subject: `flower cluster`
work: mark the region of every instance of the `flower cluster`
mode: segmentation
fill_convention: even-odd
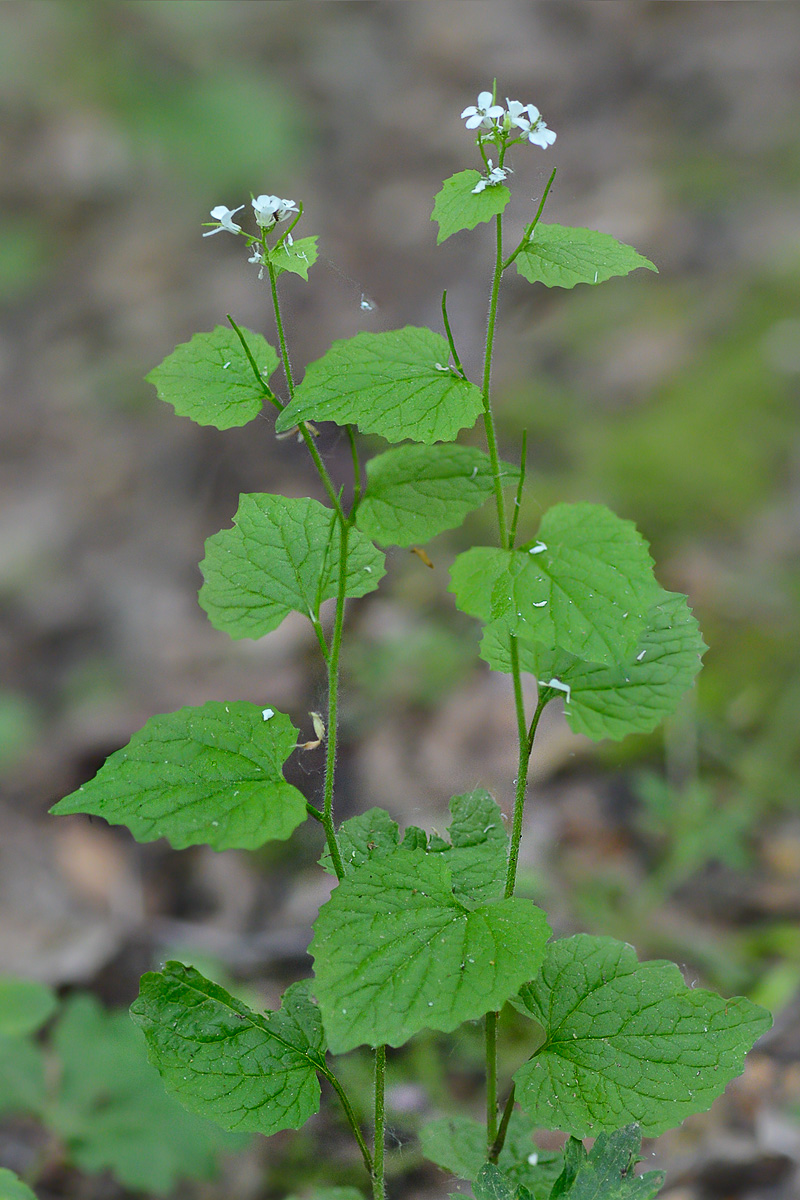
[[[507,109],[495,103],[493,93],[484,90],[477,96],[477,103],[464,109],[460,117],[465,120],[467,129],[478,129],[478,141],[507,141],[511,136],[514,142],[526,140],[545,149],[555,141],[556,133],[548,128],[537,107],[532,104],[525,105],[518,101],[506,99]],[[499,181],[499,179],[487,180],[487,184]]]
[[[251,200],[256,223],[263,232],[268,232],[279,222],[287,220],[291,215],[300,212],[296,202],[273,195],[262,194]],[[233,217],[242,209],[244,205],[232,210],[222,204],[212,209],[210,214],[216,224],[204,233],[204,237],[211,236],[223,230],[236,234],[242,232],[242,227],[233,221]]]

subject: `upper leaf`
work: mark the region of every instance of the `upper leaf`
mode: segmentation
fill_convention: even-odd
[[[399,830],[397,824],[384,809],[374,807],[342,822],[337,831],[337,838],[342,861],[345,867],[356,867],[374,856],[380,856],[393,852],[397,847]],[[327,847],[320,858],[320,865],[330,874],[336,873]]]
[[[632,1171],[640,1155],[641,1134],[637,1125],[629,1125],[610,1134],[600,1132],[591,1151],[587,1152],[580,1141],[572,1137],[567,1145],[565,1169],[552,1193],[553,1200],[644,1200],[654,1200],[664,1182],[664,1173],[660,1171],[649,1172],[638,1177]]]
[[[466,1116],[452,1116],[431,1121],[419,1132],[424,1155],[445,1170],[471,1182],[476,1179],[486,1159],[486,1126]],[[529,1191],[534,1200],[549,1200],[552,1187],[562,1168],[563,1156],[560,1152],[541,1150],[531,1140],[531,1121],[516,1107],[510,1119],[504,1144],[499,1156],[498,1165],[515,1185],[523,1184]]]
[[[44,1052],[37,1041],[28,1036],[0,1036],[0,1113],[40,1113],[46,1104],[47,1090]]]
[[[165,1091],[157,1072],[148,1064],[143,1036],[131,1021],[127,1011],[105,1012],[93,997],[83,994],[69,998],[53,1036],[60,1066],[58,1095],[46,1113],[47,1124],[66,1144],[71,1160],[84,1171],[95,1172],[110,1169],[122,1184],[131,1191],[168,1194],[180,1178],[207,1179],[216,1173],[219,1154],[242,1149],[243,1139],[226,1134],[212,1124],[185,1111]]]
[[[467,899],[482,902],[501,898],[504,892],[508,851],[508,837],[503,826],[502,813],[491,795],[482,789],[451,798],[450,809],[453,819],[449,827],[450,842],[434,834],[429,841],[424,831],[410,827],[404,833],[402,849],[421,849],[433,854],[445,856],[451,871],[454,893]],[[342,860],[346,867],[356,867],[370,859],[383,858],[393,853],[400,843],[398,824],[383,809],[373,808],[342,823],[337,832]],[[331,874],[335,872],[327,849],[320,859],[321,866]]]
[[[538,222],[527,245],[514,260],[519,273],[531,282],[540,282],[549,287],[571,288],[580,283],[597,284],[615,276],[623,276],[640,266],[657,272],[654,264],[631,247],[620,242],[611,235],[590,230]]]
[[[244,425],[255,418],[262,410],[265,392],[255,375],[238,337],[232,328],[217,326],[212,332],[195,334],[189,342],[180,345],[145,377],[156,387],[160,398],[174,407],[176,413],[190,418],[200,425],[211,425],[221,430]],[[274,348],[260,334],[242,329],[261,376],[266,383],[278,365],[278,357]]]
[[[367,461],[367,490],[357,511],[356,523],[361,530],[377,542],[388,545],[407,546],[428,540],[445,530],[457,527],[469,512],[479,507],[493,491],[494,484],[490,458],[478,449],[449,444],[432,446],[409,445],[390,450]],[[502,463],[505,482],[515,483],[520,473],[512,464]]]
[[[321,602],[337,595],[342,530],[334,512],[312,498],[294,498],[265,494],[242,494],[233,527],[212,535],[206,542],[206,556],[200,565],[205,581],[199,593],[199,601],[214,626],[234,638],[259,638],[278,627],[291,610],[316,618]],[[349,530],[345,595],[359,597],[375,589],[385,572],[384,556],[359,530]]]
[[[288,245],[285,239],[270,252],[270,258],[277,275],[286,272],[290,272],[300,276],[307,281],[309,268],[316,262],[318,254],[317,247],[317,236],[313,235],[294,241]]]
[[[639,963],[632,947],[611,938],[580,935],[550,943],[538,978],[521,989],[517,1006],[541,1026],[545,1039],[534,1055],[514,1074],[518,1101],[539,1125],[568,1131],[577,1138],[637,1122],[646,1136],[657,1136],[692,1113],[705,1110],[742,1068],[744,1055],[772,1022],[768,1013],[742,996],[726,1000],[712,992],[687,987],[676,964],[660,961]]]
[[[33,1032],[39,1028],[53,1013],[57,1005],[56,995],[50,987],[37,981],[9,976],[0,976],[0,1036],[18,1036]]]
[[[331,1050],[340,1054],[362,1043],[400,1045],[424,1027],[450,1032],[462,1022],[499,1008],[536,971],[549,931],[544,914],[529,901],[513,899],[471,907],[453,892],[451,873],[445,855],[401,848],[386,856],[368,860],[345,876],[319,913],[310,950],[315,959],[316,990]]]
[[[564,701],[564,714],[571,728],[596,740],[607,738],[619,739],[632,732],[649,732],[676,708],[680,698],[691,685],[701,666],[701,657],[706,648],[695,619],[682,595],[663,591],[648,613],[646,628],[629,663],[607,665],[585,662],[564,651],[550,649],[522,638],[517,639],[520,668],[535,675],[542,685],[554,678],[570,688],[569,699]],[[489,623],[485,630],[479,653],[494,670],[511,672],[509,639],[502,624]]]
[[[491,184],[476,194],[472,191],[482,178],[478,171],[471,169],[457,173],[446,180],[436,197],[431,218],[440,225],[436,244],[440,244],[455,232],[472,229],[502,212],[510,199],[510,190],[502,183]]]
[[[112,754],[94,778],[50,809],[55,814],[90,813],[101,816],[113,824],[126,824],[137,841],[146,842],[164,836],[177,849],[204,843],[217,850],[232,848],[256,849],[268,840],[285,840],[307,816],[304,796],[283,778],[282,765],[296,747],[297,731],[286,715],[245,702],[209,702],[199,708],[191,707],[151,718],[126,747]]]
[[[336,341],[322,358],[309,365],[291,403],[277,416],[276,431],[287,431],[303,420],[333,421],[341,425],[354,423],[362,433],[376,433],[394,443],[406,439],[427,443],[452,440],[461,428],[472,425],[482,409],[481,390],[448,367],[450,352],[447,340],[429,329],[408,326],[403,329],[378,333],[362,332],[349,339]]]
[[[451,586],[459,609],[496,625],[496,634],[504,639],[512,634],[541,643],[547,647],[563,649],[584,660],[601,663],[627,662],[643,632],[649,610],[661,591],[652,574],[653,565],[646,543],[631,521],[621,519],[604,506],[589,504],[559,504],[548,510],[541,521],[538,540],[513,551],[478,546],[458,556],[451,570]]]
[[[150,1061],[158,1068],[166,1089],[191,1111],[213,1120],[228,1130],[256,1131],[268,1135],[280,1130],[299,1128],[319,1108],[320,1092],[317,1072],[325,1069],[325,1047],[319,1011],[310,999],[308,980],[289,986],[279,1010],[261,1015],[195,970],[177,962],[168,962],[162,972],[149,972],[142,977],[139,996],[130,1009],[134,1020],[145,1031]]]

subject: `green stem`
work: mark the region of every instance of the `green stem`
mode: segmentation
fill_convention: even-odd
[[[283,367],[290,398],[294,397],[294,383],[280,308],[277,289],[277,276],[273,265],[267,254],[266,261],[270,282],[274,313]]]
[[[323,813],[308,801],[306,801],[306,809],[309,816],[321,823],[323,820]]]
[[[556,173],[556,169],[554,168],[542,195],[537,211],[534,218],[526,228],[518,245],[512,253],[505,261],[502,265],[502,270],[505,271],[528,244],[535,228],[540,218],[551,187],[554,181]]]
[[[353,490],[353,501],[350,513],[350,522],[352,523],[361,500],[362,490],[361,471],[357,443],[356,443],[354,427],[350,424],[347,424],[346,429],[351,451],[354,481]]]
[[[517,527],[520,511],[521,502],[525,479],[526,470],[527,448],[527,430],[523,428],[522,435],[522,440],[520,456],[520,476],[514,502],[514,508],[509,538],[509,548],[513,549],[515,543]]]
[[[510,1092],[504,1108],[498,1132],[489,1149],[488,1160],[493,1163],[496,1163],[503,1148],[510,1119],[513,1112],[515,1100],[515,1088],[513,1083]]]
[[[372,1177],[374,1169],[373,1159],[362,1134],[352,1106],[342,1086],[335,1075],[327,1066],[320,1068],[321,1072],[335,1090],[340,1101],[347,1120],[353,1132],[361,1153],[367,1171]]]
[[[488,1012],[485,1019],[486,1065],[487,1089],[487,1146],[491,1148],[497,1135],[497,1058],[496,1045],[498,1012]]]
[[[456,349],[449,321],[446,304],[447,292],[445,289],[442,295],[442,311],[443,321],[450,350],[453,360],[457,370],[462,377],[467,378]]]
[[[519,731],[519,758],[515,792],[515,797],[505,894],[506,898],[512,897],[515,886],[520,844],[522,835],[524,806],[527,787],[528,768],[537,726],[547,700],[540,696],[529,730],[525,731],[525,721],[523,699],[521,689],[518,653],[516,638],[512,637],[511,642],[512,671],[514,679],[515,697]]]
[[[500,282],[503,270],[502,255],[502,214],[496,216],[496,255],[492,283],[485,349],[482,388],[482,395],[487,446],[491,461],[501,546],[506,549],[509,543],[503,489],[490,395],[491,366]]]
[[[230,314],[227,314],[227,319],[235,332],[241,344],[256,379],[268,400],[279,410],[284,407],[281,402],[275,395],[269,387],[258,368],[257,364],[253,355],[241,330]]]
[[[375,1048],[375,1108],[373,1164],[372,1174],[373,1200],[384,1200],[385,1194],[384,1163],[385,1129],[385,1074],[386,1056],[385,1045],[381,1045]]]
[[[339,574],[333,634],[328,662],[328,702],[323,820],[326,838],[337,878],[342,879],[344,875],[344,868],[336,837],[333,813],[333,798],[335,763],[338,737],[338,704],[339,662],[343,629],[346,594],[346,582],[349,526],[346,521],[341,528],[341,544],[339,560]]]

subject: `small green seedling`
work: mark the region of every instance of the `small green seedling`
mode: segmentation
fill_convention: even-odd
[[[414,326],[339,340],[295,382],[279,300],[278,282],[287,272],[305,279],[317,256],[315,236],[294,237],[303,206],[271,194],[253,198],[254,233],[233,219],[245,208],[215,207],[206,237],[224,231],[242,239],[272,298],[278,348],[233,320],[180,346],[148,377],[177,413],[222,430],[248,423],[268,404],[276,410],[276,435],[295,434],[306,444],[328,501],[260,493],[243,495],[231,526],[208,539],[199,601],[214,626],[234,638],[261,638],[296,611],[310,620],[328,676],[328,710],[314,728],[325,749],[325,768],[311,798],[284,781],[283,766],[298,746],[298,730],[272,703],[214,702],[154,718],[84,786],[55,806],[56,813],[90,813],[127,826],[138,841],[166,837],[174,847],[257,848],[270,839],[286,840],[306,818],[319,823],[325,844],[322,864],[337,880],[313,927],[314,977],[292,984],[277,1011],[257,1012],[194,969],[174,961],[144,976],[132,1012],[166,1087],[188,1110],[231,1130],[271,1133],[301,1127],[320,1107],[320,1079],[341,1104],[377,1200],[383,1199],[386,1047],[400,1047],[422,1030],[453,1031],[465,1021],[482,1021],[485,1031],[485,1124],[458,1115],[435,1121],[421,1132],[426,1156],[471,1183],[476,1200],[646,1200],[659,1192],[662,1176],[634,1172],[642,1134],[655,1135],[708,1107],[743,1066],[744,1055],[771,1022],[767,1012],[748,1001],[686,986],[676,965],[638,960],[631,946],[603,936],[552,939],[545,912],[515,892],[529,765],[542,710],[557,701],[573,730],[598,740],[651,730],[676,708],[700,668],[705,647],[687,601],[658,584],[647,544],[634,525],[600,504],[560,503],[543,514],[537,529],[519,527],[526,472],[523,432],[519,466],[499,458],[490,385],[500,286],[509,271],[545,287],[591,286],[654,264],[608,234],[542,221],[554,171],[517,244],[504,246],[504,211],[511,198],[510,150],[555,141],[537,108],[485,92],[461,114],[475,136],[480,163],[447,179],[433,204],[439,241],[492,222],[496,244],[482,373],[472,381],[463,368],[442,297],[443,332]],[[482,788],[453,798],[447,837],[399,829],[388,813],[375,807],[337,826],[334,808],[340,669],[347,603],[377,589],[385,572],[384,546],[415,546],[453,527],[491,496],[497,513],[497,543],[469,548],[452,563],[450,588],[458,608],[482,623],[481,655],[493,670],[511,675],[519,750],[509,831],[496,801]],[[363,1129],[337,1072],[335,1057],[365,1044],[375,1052],[373,1121]],[[497,1014],[510,1003],[529,1024],[529,1055],[510,1080],[497,1081]],[[316,442],[319,424],[342,425],[352,452],[352,479],[333,479]],[[530,1133],[541,1126],[569,1135],[563,1154],[535,1148]],[[357,432],[400,444],[362,464]],[[454,441],[481,417],[486,451]],[[539,680],[538,700],[531,712],[523,697],[523,671]],[[322,620],[321,605],[334,600],[333,623]]]

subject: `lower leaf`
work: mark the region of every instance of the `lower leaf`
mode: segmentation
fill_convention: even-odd
[[[287,988],[280,1011],[260,1015],[194,969],[177,962],[168,962],[162,972],[149,973],[142,977],[140,995],[131,1008],[132,1019],[144,1029],[150,1061],[158,1068],[166,1087],[187,1109],[218,1122],[224,1129],[256,1131],[268,1135],[283,1129],[298,1129],[319,1108],[320,1094],[317,1071],[324,1068],[324,1040],[319,1012],[310,998],[307,980]]]
[[[745,1054],[772,1022],[769,1013],[741,996],[727,1000],[709,991],[687,987],[676,964],[663,961],[639,963],[631,946],[611,938],[581,935],[556,941],[548,947],[539,976],[522,989],[515,1006],[542,1026],[545,1038],[536,1053],[514,1074],[518,1101],[537,1123],[583,1137],[638,1122],[644,1135],[657,1136],[692,1113],[704,1111],[742,1069]]]

